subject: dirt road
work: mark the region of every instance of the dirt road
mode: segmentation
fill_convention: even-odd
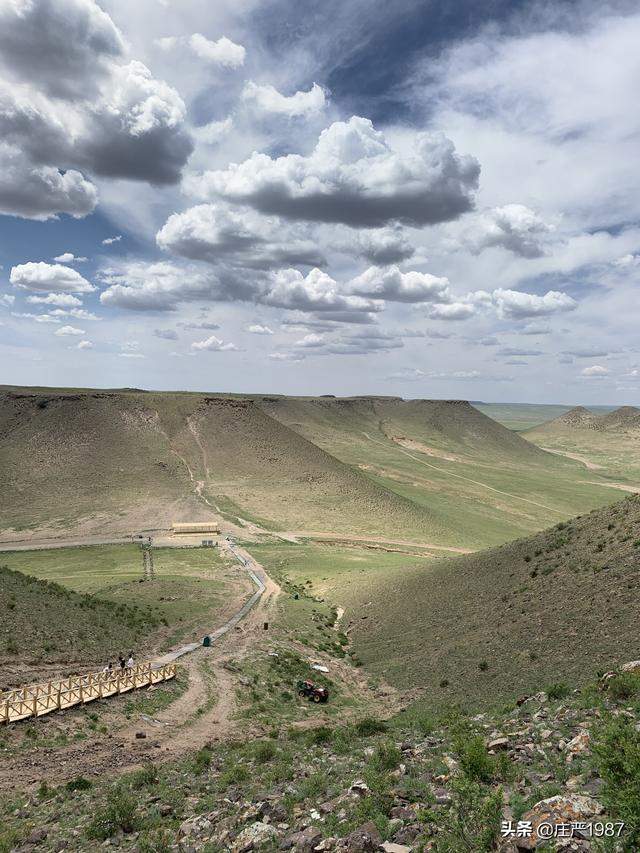
[[[46,781],[59,783],[81,775],[88,778],[116,774],[135,769],[150,761],[164,761],[177,758],[208,743],[227,737],[240,727],[234,720],[236,678],[231,662],[240,660],[263,639],[263,622],[272,621],[272,612],[282,589],[245,550],[236,546],[235,550],[245,559],[265,586],[254,607],[243,615],[242,621],[218,639],[211,648],[199,647],[181,659],[180,664],[187,670],[188,688],[178,699],[154,718],[139,719],[108,735],[97,735],[90,739],[55,748],[41,748],[36,751],[9,757],[3,761],[0,770],[0,789],[11,790]],[[244,723],[243,737],[250,735]],[[136,737],[143,732],[145,737]]]

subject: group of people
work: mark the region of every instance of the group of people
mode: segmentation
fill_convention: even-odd
[[[135,664],[133,656],[133,651],[130,651],[127,659],[121,654],[118,655],[118,660],[121,671],[134,669],[133,668]],[[115,666],[110,662],[102,669],[103,674],[106,674],[112,672]]]

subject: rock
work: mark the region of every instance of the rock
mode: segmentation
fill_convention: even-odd
[[[503,736],[500,736],[490,741],[487,745],[488,750],[506,750],[509,746],[509,739]]]
[[[573,755],[586,752],[589,750],[590,742],[590,735],[588,731],[582,730],[572,739],[565,745],[565,751],[570,754]]]
[[[34,830],[29,834],[25,840],[26,844],[31,845],[38,845],[42,843],[47,837],[48,833],[45,829],[40,828]]]
[[[385,842],[381,845],[381,849],[385,851],[385,853],[411,853],[411,848],[408,846],[391,842]]]
[[[621,666],[621,671],[625,673],[633,673],[640,672],[640,660],[634,660],[636,661],[627,662]]]
[[[238,835],[232,849],[238,853],[244,853],[260,847],[263,844],[277,840],[277,832],[272,825],[257,821],[249,825]]]
[[[349,789],[350,792],[359,796],[363,797],[367,795],[370,791],[369,787],[364,780],[355,780],[351,785]]]
[[[311,853],[322,840],[322,833],[315,827],[310,826],[303,830],[290,835],[284,840],[280,846],[281,849],[292,849],[301,853]]]
[[[370,820],[345,837],[342,841],[339,849],[353,853],[373,853],[378,850],[382,842],[382,839],[375,824]]]
[[[162,817],[167,817],[173,813],[173,807],[169,804],[162,804],[159,809],[159,812]]]
[[[415,817],[413,810],[407,807],[403,806],[396,806],[391,809],[390,814],[390,818],[399,818],[402,820],[411,820]]]
[[[136,731],[135,738],[138,739],[146,739],[147,735],[146,733],[142,731],[138,731],[137,733]]]
[[[446,755],[442,757],[443,762],[448,769],[450,773],[456,772],[459,768],[459,764],[452,756]]]
[[[435,798],[436,805],[449,805],[452,800],[450,793],[444,788],[440,787],[433,788],[433,794]]]
[[[205,815],[198,815],[184,821],[180,826],[179,831],[179,835],[184,837],[200,839],[211,834],[213,830],[213,822]]]
[[[536,849],[543,840],[538,837],[537,828],[541,823],[562,824],[580,821],[586,821],[595,816],[603,813],[603,806],[596,800],[590,797],[575,794],[559,795],[540,801],[534,805],[532,809],[524,814],[520,820],[525,821],[530,821],[533,831],[530,837],[517,840],[518,848],[523,851]]]

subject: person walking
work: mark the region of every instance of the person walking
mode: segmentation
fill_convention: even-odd
[[[134,665],[133,653],[134,652],[130,651],[128,659],[126,662],[126,667],[129,669],[133,669]]]
[[[126,662],[124,657],[121,653],[118,657],[121,670],[125,670]]]

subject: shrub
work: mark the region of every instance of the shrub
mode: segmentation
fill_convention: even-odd
[[[196,774],[202,774],[209,766],[212,759],[212,750],[207,745],[198,751],[194,760],[193,769]]]
[[[458,756],[463,773],[469,780],[488,783],[492,781],[495,770],[495,762],[488,752],[482,737],[478,735],[458,734],[454,739],[454,749]]]
[[[549,698],[555,700],[560,700],[564,698],[568,695],[570,691],[568,686],[562,682],[558,682],[552,684],[547,687],[546,692]]]
[[[132,774],[130,778],[131,787],[135,789],[140,789],[157,783],[159,776],[157,767],[153,763],[149,762],[143,767]]]
[[[273,741],[268,740],[264,741],[260,741],[256,743],[253,752],[253,756],[256,762],[262,764],[267,763],[275,757],[277,753],[277,749]]]
[[[67,790],[71,792],[78,791],[84,791],[90,789],[92,785],[91,781],[82,776],[78,776],[68,781],[65,786]]]
[[[99,840],[105,840],[120,831],[126,834],[135,831],[138,825],[138,819],[135,798],[122,787],[116,786],[108,793],[106,806],[98,811],[88,827],[87,832],[89,838]]]
[[[636,850],[640,848],[640,733],[635,729],[634,722],[627,718],[619,717],[606,719],[594,732],[592,749],[597,770],[604,783],[600,798],[612,818],[623,821],[625,825],[624,838],[625,850]]]
[[[433,849],[437,853],[487,853],[495,849],[500,823],[502,808],[502,790],[487,791],[483,786],[466,779],[454,779],[451,785],[453,801],[449,810],[442,817],[439,812],[437,819],[439,830]]]
[[[607,684],[608,691],[612,698],[617,701],[624,701],[637,694],[640,689],[640,678],[636,675],[632,673],[620,673],[609,680]]]
[[[368,717],[361,720],[355,725],[355,731],[360,736],[370,736],[375,734],[384,733],[387,731],[387,726],[385,722],[377,719]]]
[[[402,753],[393,742],[388,741],[379,743],[370,761],[371,765],[379,772],[389,771],[397,768],[401,761],[402,757]]]
[[[482,660],[478,665],[480,671],[484,672],[488,670],[488,665],[487,661]]]

